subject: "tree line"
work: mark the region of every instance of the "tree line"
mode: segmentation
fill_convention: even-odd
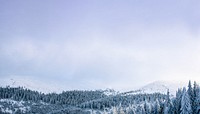
[[[31,102],[41,104],[32,106],[33,109],[30,109],[30,113],[32,111],[36,112],[39,110],[45,112],[53,111],[57,112],[62,111],[68,112],[73,111],[76,113],[80,112],[84,114],[84,111],[90,110],[94,114],[98,112],[98,114],[101,112],[111,114],[169,114],[200,114],[200,89],[199,85],[195,82],[192,84],[190,80],[187,88],[185,87],[178,89],[175,96],[171,96],[168,89],[166,94],[157,93],[149,94],[144,94],[126,95],[122,94],[112,95],[105,95],[103,90],[89,91],[80,91],[76,90],[72,91],[64,91],[60,94],[56,93],[52,93],[46,94],[40,92],[34,91],[21,87],[0,87],[0,99],[10,99],[18,101],[24,101]],[[41,102],[49,104],[45,106],[42,106]]]

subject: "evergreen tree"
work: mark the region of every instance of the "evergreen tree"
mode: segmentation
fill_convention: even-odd
[[[158,99],[156,99],[156,101],[154,109],[154,114],[160,114],[160,109],[161,111],[160,106]]]
[[[174,113],[174,109],[173,104],[170,98],[170,94],[168,89],[166,99],[164,107],[164,114],[173,114]]]
[[[200,88],[198,86],[198,91],[199,93],[197,94],[196,105],[196,112],[195,110],[196,114],[199,114],[200,113]]]
[[[181,112],[181,104],[182,94],[182,90],[180,89],[178,89],[177,93],[176,91],[176,96],[174,100],[174,113],[176,114],[180,114]]]
[[[188,85],[188,90],[187,90],[189,97],[191,105],[192,111],[194,109],[194,105],[193,107],[194,101],[194,94],[192,86],[190,79]]]
[[[117,108],[115,107],[113,107],[112,110],[112,114],[118,114]]]
[[[146,100],[144,106],[144,107],[146,114],[151,114],[151,109],[150,105]]]
[[[139,105],[136,110],[136,114],[146,114],[144,107],[145,106],[141,106]]]
[[[195,80],[194,82],[193,90],[194,100],[192,106],[193,106],[192,109],[193,107],[193,112],[195,113],[199,113],[197,112],[198,102],[199,92],[199,88]]]
[[[125,114],[125,113],[122,107],[120,107],[119,114]]]
[[[181,114],[192,114],[192,110],[190,100],[188,93],[187,91],[186,93],[186,88],[183,88],[183,93],[181,103]]]

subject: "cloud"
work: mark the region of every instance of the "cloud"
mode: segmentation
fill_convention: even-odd
[[[187,78],[198,79],[200,64],[200,56],[198,53],[200,49],[199,45],[199,36],[190,32],[187,28],[177,26],[168,28],[166,27],[161,29],[155,28],[141,28],[136,31],[124,31],[115,34],[122,34],[115,40],[115,35],[98,33],[89,37],[82,35],[83,39],[76,39],[72,40],[66,39],[58,40],[60,39],[46,40],[42,41],[34,38],[26,39],[15,39],[4,42],[0,47],[1,59],[1,76],[10,75],[17,75],[43,77],[44,81],[56,79],[57,80],[63,80],[62,84],[66,83],[73,88],[99,88],[107,86],[117,89],[125,89],[135,87],[151,81],[160,80],[165,80],[170,78],[177,79]]]

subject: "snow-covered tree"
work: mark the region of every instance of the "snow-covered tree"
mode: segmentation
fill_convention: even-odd
[[[199,87],[197,83],[195,82],[197,81],[194,81],[193,92],[194,97],[193,101],[194,99],[192,106],[193,106],[192,109],[193,107],[193,111],[194,113],[198,113],[197,110],[198,112],[197,108],[199,103],[198,104],[199,101],[198,100],[200,96],[199,95]]]
[[[126,114],[136,114],[135,110],[133,109],[131,109],[127,111]]]
[[[170,94],[168,89],[166,99],[164,105],[164,114],[173,114],[174,112],[174,107],[172,102],[170,98]]]
[[[145,102],[144,107],[146,114],[151,114],[151,108],[150,104],[146,101]]]
[[[146,114],[145,110],[143,105],[139,105],[136,110],[136,114]]]
[[[181,104],[182,94],[182,90],[180,89],[178,89],[177,93],[176,91],[176,96],[173,102],[175,103],[173,103],[174,105],[174,110],[175,114],[180,114],[181,112]]]
[[[192,114],[192,109],[190,99],[188,93],[187,91],[186,93],[186,88],[183,88],[183,93],[181,103],[181,114]]]
[[[119,114],[125,114],[125,113],[122,107],[120,107]]]
[[[111,110],[112,114],[118,114],[117,108],[116,107],[112,107],[112,112]]]
[[[194,101],[194,94],[192,86],[190,79],[188,85],[188,90],[187,90],[189,97],[191,105],[192,111],[194,109],[194,105],[193,107]]]
[[[154,110],[154,114],[160,114],[160,109],[161,111],[160,106],[158,99],[157,98],[155,103]]]
[[[195,110],[196,114],[199,114],[200,113],[200,88],[198,88],[199,90],[198,91],[199,93],[197,94],[196,105],[196,112]]]
[[[128,104],[130,105],[126,108],[126,111],[125,109],[126,114],[136,114],[135,109],[134,107],[136,106],[132,105]]]

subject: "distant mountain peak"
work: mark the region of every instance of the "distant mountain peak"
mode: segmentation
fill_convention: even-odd
[[[6,86],[15,87],[19,87],[19,86],[27,88],[32,90],[36,90],[41,92],[48,93],[54,92],[59,93],[65,90],[67,90],[64,86],[55,82],[45,82],[41,80],[28,77],[12,76],[8,77],[5,77],[0,80],[0,86],[4,87]],[[132,91],[124,92],[122,92],[122,94],[127,95],[131,94],[146,93],[159,93],[166,94],[168,89],[171,95],[175,95],[175,94],[178,89],[179,88],[183,88],[181,87],[187,86],[188,82],[174,81],[155,81],[153,82],[148,84]],[[106,88],[108,89],[102,90],[104,93],[104,94],[109,96],[110,95],[116,95],[120,93],[120,92],[110,88]]]
[[[62,89],[59,89],[61,88],[56,86],[52,83],[48,83],[48,84],[41,81],[40,80],[28,77],[24,77],[10,76],[11,77],[6,77],[1,79],[0,82],[0,86],[4,87],[8,86],[13,87],[23,87],[33,90],[37,90],[37,91],[45,93],[58,92],[58,93],[62,91]]]
[[[174,96],[175,96],[176,92],[178,89],[179,88],[183,88],[181,87],[187,86],[187,82],[173,81],[156,81],[151,83],[150,83],[140,88],[133,91],[125,92],[124,95],[136,94],[143,93],[141,94],[146,93],[159,93],[166,94],[169,89],[170,94]]]

